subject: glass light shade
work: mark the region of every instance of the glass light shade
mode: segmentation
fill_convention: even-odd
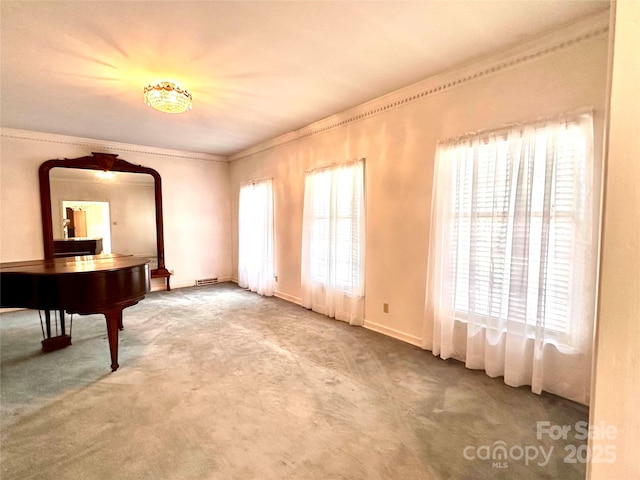
[[[95,176],[102,180],[111,180],[115,178],[115,174],[114,173],[110,171],[105,170],[103,171],[96,171]]]
[[[182,113],[192,108],[192,94],[171,82],[164,81],[154,85],[149,85],[144,88],[144,100],[146,104],[160,111],[168,113]]]

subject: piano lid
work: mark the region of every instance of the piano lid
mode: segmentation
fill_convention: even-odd
[[[0,273],[28,273],[34,275],[54,275],[116,270],[145,264],[149,263],[149,259],[130,255],[114,254],[101,254],[93,255],[58,258],[47,260],[35,260],[15,262],[0,263]]]

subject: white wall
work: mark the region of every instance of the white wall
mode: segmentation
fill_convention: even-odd
[[[217,277],[222,280],[231,278],[230,242],[229,167],[224,157],[173,151],[117,143],[8,129],[1,129],[0,134],[0,146],[2,154],[0,161],[0,261],[5,262],[43,258],[43,247],[40,210],[38,168],[45,160],[82,157],[95,151],[119,154],[119,158],[157,170],[162,178],[166,267],[175,272],[171,280],[172,287],[192,285],[196,279]]]
[[[590,415],[591,424],[598,427],[599,438],[593,438],[590,442],[591,449],[596,454],[588,472],[588,479],[640,479],[640,415],[639,411],[640,391],[640,1],[618,1],[616,11],[610,108],[601,263],[599,309],[597,328],[595,376]],[[603,436],[606,431],[612,435]]]
[[[275,193],[275,228],[277,295],[295,301],[300,299],[300,260],[304,173],[307,169],[362,156],[366,157],[366,281],[365,326],[415,344],[422,342],[432,178],[435,148],[438,140],[482,129],[490,129],[517,122],[526,122],[586,107],[594,107],[596,151],[601,153],[606,86],[607,46],[606,26],[593,27],[602,33],[580,40],[555,39],[551,47],[529,45],[448,73],[375,102],[266,145],[232,157],[231,172],[231,194],[234,277],[237,277],[237,204],[240,183],[256,178],[273,177]],[[444,85],[444,89],[431,91],[430,85]],[[389,313],[383,313],[383,303],[389,303]],[[325,129],[324,123],[338,125]],[[492,71],[492,64],[501,66]],[[473,78],[473,71],[482,73]]]

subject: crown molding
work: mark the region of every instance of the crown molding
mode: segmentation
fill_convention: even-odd
[[[435,75],[413,84],[319,121],[261,143],[229,156],[229,161],[233,162],[285,144],[302,140],[373,116],[451,89],[463,84],[474,81],[540,58],[563,49],[569,48],[589,40],[606,36],[609,30],[609,11],[605,10],[599,13],[554,30],[539,37],[474,60],[468,63]]]
[[[229,163],[228,157],[217,155],[159,148],[125,143],[55,134],[50,133],[16,129],[4,127],[0,129],[0,137],[4,138],[25,140],[57,144],[69,145],[89,148],[92,152],[125,154],[128,153],[137,153],[156,156],[196,160],[201,160],[222,163]]]

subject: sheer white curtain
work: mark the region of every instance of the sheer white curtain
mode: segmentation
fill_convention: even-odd
[[[273,296],[274,284],[274,256],[273,191],[271,179],[266,179],[241,186],[239,200],[239,215],[238,219],[239,231],[238,272],[238,285],[265,296]]]
[[[301,277],[302,289],[302,305],[315,311],[340,320],[346,321],[353,325],[362,325],[364,318],[364,241],[365,237],[364,206],[364,161],[357,162],[310,172],[306,175],[305,182],[303,225]]]
[[[531,385],[533,392],[547,391],[585,404],[589,402],[592,348],[595,308],[600,169],[594,167],[591,113],[560,120],[510,129],[496,134],[478,135],[439,144],[436,155],[425,318],[424,346],[443,358],[456,358],[465,362],[468,368],[484,369],[490,377],[503,376],[505,383],[512,386]]]

